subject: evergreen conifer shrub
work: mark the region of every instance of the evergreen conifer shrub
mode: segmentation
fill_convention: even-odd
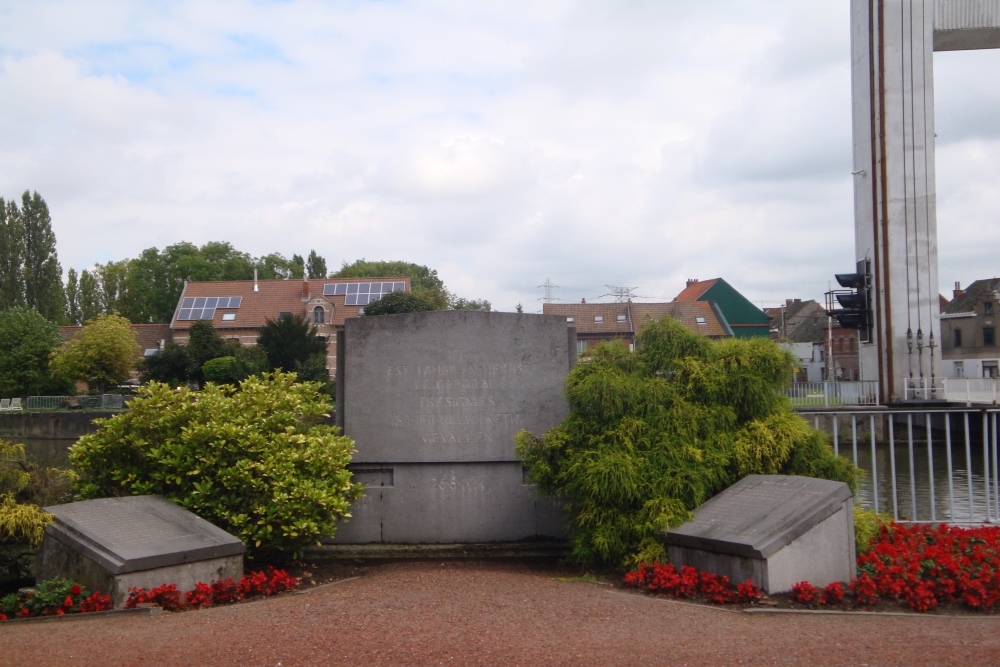
[[[666,552],[657,534],[691,519],[693,509],[748,474],[782,474],[810,476],[846,482],[855,489],[858,471],[848,459],[835,456],[827,437],[794,413],[781,390],[792,378],[795,360],[769,340],[758,338],[713,341],[694,334],[675,321],[667,318],[650,324],[639,336],[635,354],[619,343],[600,345],[567,379],[566,394],[572,411],[566,420],[540,437],[524,431],[517,436],[517,448],[540,491],[564,498],[568,506],[573,559],[584,565],[635,567],[640,562],[666,561]]]

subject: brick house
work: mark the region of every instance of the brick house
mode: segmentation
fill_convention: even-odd
[[[719,338],[733,335],[721,314],[713,304],[705,302],[689,303],[635,303],[631,302],[613,303],[588,303],[584,301],[578,304],[563,304],[549,303],[543,304],[543,314],[565,316],[568,326],[576,327],[578,352],[590,349],[605,341],[620,340],[630,348],[634,349],[635,337],[650,321],[664,317],[671,317],[696,333],[714,338]]]
[[[365,305],[392,291],[410,291],[411,286],[409,277],[387,277],[383,278],[349,278],[192,282],[186,283],[169,326],[174,343],[185,344],[188,340],[188,330],[195,321],[208,320],[223,338],[247,346],[256,344],[259,330],[268,319],[274,320],[284,315],[300,315],[316,326],[318,335],[327,340],[327,366],[332,376],[336,369],[336,331],[343,328],[345,321],[360,316]]]
[[[739,338],[770,335],[770,319],[763,309],[757,307],[722,278],[703,281],[692,279],[687,280],[685,289],[675,297],[675,301],[688,303],[705,302],[714,303],[732,331],[734,336]]]
[[[942,307],[940,316],[941,334],[942,372],[945,377],[1000,377],[1000,350],[997,346],[996,322],[1000,314],[1000,278],[976,280],[963,291],[956,282],[952,300]]]
[[[800,366],[796,378],[798,382],[830,380],[860,380],[859,330],[840,328],[835,321],[831,323],[825,309],[815,300],[787,299],[784,306],[765,310],[771,317],[771,336],[785,349],[794,355]],[[832,367],[832,373],[827,373],[827,367]]]

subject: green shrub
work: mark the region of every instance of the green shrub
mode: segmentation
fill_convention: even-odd
[[[205,381],[217,384],[235,384],[240,381],[236,358],[233,356],[225,356],[212,359],[206,362],[202,366],[202,372]]]
[[[353,442],[322,422],[328,404],[315,383],[296,383],[294,374],[277,373],[246,379],[238,391],[227,385],[210,385],[199,393],[152,383],[131,402],[129,412],[101,421],[98,432],[84,436],[71,448],[70,460],[79,475],[78,490],[84,498],[161,494],[243,540],[251,558],[279,559],[299,556],[305,547],[334,534],[337,520],[349,517],[349,503],[361,495],[362,486],[352,483],[347,466],[353,452]]]
[[[856,486],[856,468],[846,459],[835,457],[826,437],[793,413],[787,399],[778,391],[791,377],[795,360],[767,339],[731,339],[717,342],[695,335],[673,320],[665,319],[648,326],[640,335],[635,354],[619,343],[602,345],[570,374],[565,389],[572,413],[562,424],[539,437],[522,431],[517,437],[518,450],[540,490],[568,500],[573,559],[585,565],[633,566],[640,562],[667,559],[658,533],[688,520],[694,508],[748,474],[793,474],[829,478]]]
[[[859,556],[869,551],[871,540],[879,535],[883,526],[891,526],[893,522],[892,516],[882,513],[878,513],[873,509],[863,509],[859,506],[854,506],[854,520],[856,547],[856,552]]]
[[[51,515],[42,511],[40,507],[71,501],[70,486],[70,476],[67,472],[52,468],[41,468],[26,459],[24,445],[0,440],[0,579],[17,579],[30,575],[34,553],[41,544],[45,527],[52,519]]]

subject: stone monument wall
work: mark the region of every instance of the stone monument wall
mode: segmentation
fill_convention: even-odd
[[[462,311],[438,311],[349,319],[338,346],[338,423],[357,444],[351,467],[357,480],[367,485],[366,497],[353,504],[351,520],[338,528],[333,543],[461,543],[508,541],[565,535],[559,502],[537,496],[516,454],[513,438],[522,428],[540,434],[568,416],[563,383],[575,359],[575,333],[560,316]]]

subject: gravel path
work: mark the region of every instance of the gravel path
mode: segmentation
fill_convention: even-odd
[[[693,607],[581,581],[560,581],[554,568],[531,563],[426,561],[386,564],[368,568],[364,576],[302,594],[201,611],[145,617],[126,616],[36,624],[0,624],[0,664],[7,666],[158,665],[249,665],[293,667],[303,665],[795,665],[1000,665],[1000,617],[904,617],[884,615],[827,615],[749,614]]]

